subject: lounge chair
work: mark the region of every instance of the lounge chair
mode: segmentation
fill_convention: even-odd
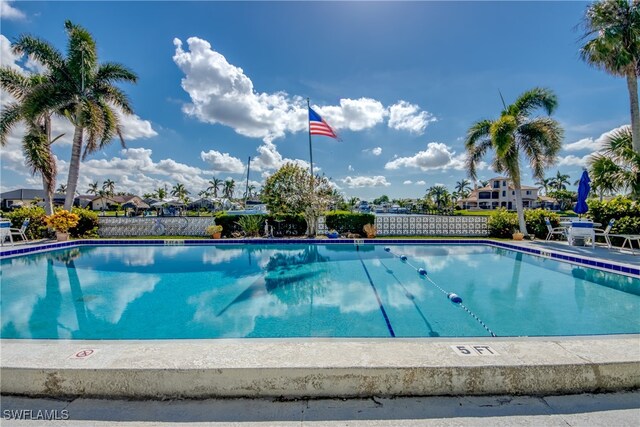
[[[19,237],[25,242],[28,240],[26,235],[26,231],[30,221],[29,217],[23,221],[21,228],[9,228],[12,238],[14,235]]]
[[[595,237],[602,236],[605,240],[609,249],[610,248],[612,247],[609,237],[609,234],[615,222],[615,219],[611,219],[608,224],[607,226],[604,230],[599,228],[594,228]]]
[[[554,234],[560,235],[566,238],[566,228],[564,227],[553,227],[548,217],[545,217],[545,223],[547,227],[548,231],[548,233],[546,239],[547,241],[551,239]]]
[[[626,244],[628,243],[632,254],[635,255],[635,253],[632,242],[636,241],[640,248],[640,235],[624,234],[609,234],[610,237],[619,237],[624,239],[621,249],[625,248]]]

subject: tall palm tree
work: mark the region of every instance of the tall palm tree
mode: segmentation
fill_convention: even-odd
[[[99,190],[99,185],[97,181],[96,182],[90,183],[87,192],[88,194],[92,194],[97,195]]]
[[[229,198],[227,199],[232,199],[235,188],[235,182],[232,178],[228,180],[224,181],[223,192],[224,197]]]
[[[561,174],[558,170],[557,173],[555,177],[552,177],[549,186],[554,189],[559,191],[560,190],[566,190],[566,186],[570,184],[570,179],[569,181],[570,176],[565,174]]]
[[[527,234],[522,201],[521,186],[520,156],[528,159],[534,178],[543,179],[545,169],[556,162],[564,132],[557,121],[547,116],[530,117],[535,111],[541,108],[549,115],[554,111],[557,105],[557,99],[554,93],[547,89],[535,88],[521,94],[512,105],[505,106],[497,120],[482,120],[472,125],[468,131],[465,144],[467,152],[467,167],[469,175],[473,180],[477,178],[476,166],[490,148],[496,151],[492,166],[497,173],[507,173],[514,187],[520,232]]]
[[[585,33],[582,39],[586,41],[580,51],[581,58],[590,65],[604,70],[610,74],[626,78],[630,101],[632,136],[632,146],[636,153],[640,153],[640,114],[637,79],[640,72],[640,3],[636,0],[601,0],[590,4],[587,8],[583,24]]]
[[[67,192],[67,185],[63,184],[60,184],[56,190],[56,193],[63,194]]]
[[[592,179],[596,181],[596,186],[600,186],[606,192],[613,192],[623,190],[628,191],[633,199],[640,200],[640,154],[633,149],[632,142],[632,130],[627,126],[611,134],[604,140],[604,146],[601,152],[592,157],[590,164],[590,171],[592,175]]]
[[[458,195],[462,198],[466,198],[471,190],[471,183],[468,179],[464,179],[456,182],[455,189]]]
[[[190,193],[184,186],[182,183],[178,183],[172,187],[171,195],[185,202],[187,201],[187,197]]]
[[[14,53],[30,55],[49,69],[47,81],[28,95],[39,108],[51,110],[68,118],[74,127],[74,132],[67,186],[68,190],[63,208],[69,210],[72,206],[79,176],[81,155],[85,158],[89,154],[103,148],[117,136],[125,146],[116,107],[126,114],[134,113],[124,92],[113,84],[120,81],[136,83],[138,77],[130,70],[119,63],[98,63],[96,43],[91,34],[81,26],[65,21],[65,28],[68,38],[68,45],[66,57],[47,41],[23,34],[12,46]]]
[[[27,165],[31,168],[32,174],[41,174],[43,184],[45,212],[49,215],[53,213],[52,197],[56,182],[57,166],[54,155],[51,150],[51,145],[64,134],[60,135],[52,139],[51,117],[53,113],[50,109],[34,104],[30,95],[40,85],[47,80],[45,75],[33,74],[26,76],[8,67],[0,67],[0,86],[17,100],[4,106],[0,114],[0,146],[6,146],[7,138],[14,125],[21,121],[25,122],[27,131],[23,138],[22,145]]]
[[[210,184],[207,190],[212,192],[213,193],[213,197],[216,198],[218,197],[218,191],[223,185],[223,181],[220,179],[213,177],[213,179],[208,181],[209,185]]]
[[[109,179],[108,179],[103,182],[103,184],[102,189],[106,191],[107,195],[111,196],[114,194],[115,190],[115,184],[116,184],[113,180]]]

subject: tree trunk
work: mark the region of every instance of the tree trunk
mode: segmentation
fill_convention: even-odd
[[[47,179],[43,175],[42,180],[44,192],[44,207],[46,215],[53,215],[53,194],[51,190],[50,191],[51,187]]]
[[[516,207],[519,225],[520,232],[526,236],[528,233],[526,227],[526,223],[524,217],[524,212],[522,199],[521,188],[521,184],[519,179],[513,179],[513,182],[515,191]]]
[[[638,96],[638,91],[637,78],[634,68],[633,73],[627,73],[627,84],[629,92],[630,100],[631,123],[632,133],[632,143],[634,151],[640,154],[640,110]]]
[[[80,157],[82,149],[83,135],[83,128],[79,126],[76,126],[74,132],[71,158],[69,166],[67,185],[67,191],[65,199],[64,209],[70,211],[73,205],[79,176],[80,162]]]

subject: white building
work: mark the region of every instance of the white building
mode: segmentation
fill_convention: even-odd
[[[474,189],[467,198],[458,200],[458,206],[464,209],[495,209],[499,207],[504,207],[510,210],[515,209],[515,189],[509,179],[504,177],[497,177],[489,180],[488,186],[480,188]],[[538,188],[529,186],[522,186],[521,191],[524,208],[534,208],[538,207]]]

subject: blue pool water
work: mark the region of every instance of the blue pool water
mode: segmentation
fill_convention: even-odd
[[[357,250],[353,245],[278,244],[274,245],[168,246],[86,246],[1,260],[1,338],[63,339],[176,339],[262,337],[444,337],[483,336],[539,336],[640,333],[640,279],[587,268],[484,245],[392,245],[390,254],[380,245],[364,245]],[[445,295],[452,291],[463,298],[462,305],[452,303]],[[420,276],[414,268],[426,268],[428,276]],[[392,254],[406,254],[407,263]]]

